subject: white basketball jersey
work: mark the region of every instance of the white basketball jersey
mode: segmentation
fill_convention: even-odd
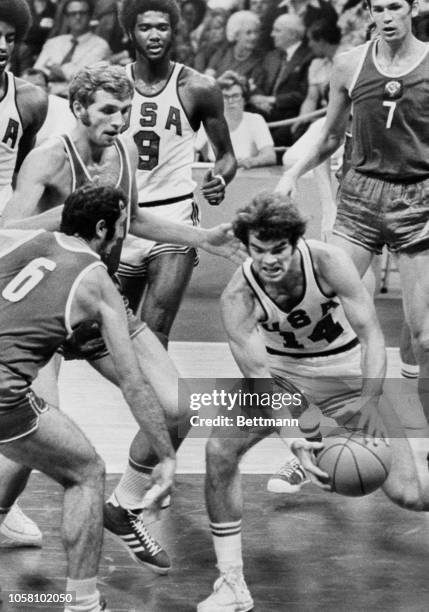
[[[16,103],[16,93],[15,80],[13,74],[9,72],[5,72],[6,84],[4,97],[0,101],[0,191],[7,187],[11,186],[13,174],[15,168],[19,142],[23,134],[23,130],[21,118]]]
[[[298,243],[297,248],[301,255],[304,278],[304,292],[300,301],[288,312],[282,311],[267,294],[253,273],[251,258],[247,259],[242,266],[244,276],[255,294],[265,314],[265,319],[261,324],[261,331],[263,335],[267,351],[272,356],[271,360],[275,360],[277,355],[281,362],[281,356],[304,358],[330,355],[347,350],[358,344],[357,338],[346,317],[340,301],[335,295],[331,296],[324,294],[318,283],[315,273],[309,248],[302,238]]]
[[[139,160],[137,175],[137,184],[139,195],[139,203],[154,202],[190,195],[196,186],[192,178],[192,164],[194,160],[194,143],[196,132],[192,129],[178,95],[178,77],[184,65],[175,63],[169,79],[162,91],[154,95],[142,95],[136,88],[133,99],[129,127],[126,134],[132,134],[138,150]],[[134,82],[133,63],[127,66],[127,74]]]

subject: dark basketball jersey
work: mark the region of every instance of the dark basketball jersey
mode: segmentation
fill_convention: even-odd
[[[127,198],[127,219],[126,232],[128,233],[130,218],[130,213],[132,182],[131,169],[127,151],[121,139],[117,138],[114,143],[116,149],[118,154],[120,165],[119,175],[116,183],[112,181],[115,187],[121,189]],[[68,135],[61,136],[70,164],[72,172],[72,191],[90,182],[94,182],[75,146]],[[123,243],[123,238],[118,238],[109,255],[106,264],[108,268],[109,274],[114,274],[118,269]]]
[[[5,407],[12,405],[28,390],[38,371],[51,357],[71,332],[70,313],[73,297],[79,283],[86,274],[96,266],[104,265],[97,254],[92,251],[83,243],[60,234],[43,231],[0,230],[0,406]]]
[[[377,63],[376,55],[377,41],[369,43],[360,68],[350,90],[350,94],[353,105],[353,122],[352,126],[353,144],[351,163],[355,171],[393,181],[422,180],[429,176],[429,44],[417,62],[401,75],[393,77],[384,73]]]

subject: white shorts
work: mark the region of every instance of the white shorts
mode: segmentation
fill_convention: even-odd
[[[158,243],[129,234],[126,239],[123,246],[120,265],[118,271],[119,275],[127,277],[140,276],[144,275],[149,262],[158,256],[165,253],[189,253],[194,247],[162,243]],[[199,209],[193,198],[188,198],[171,204],[167,204],[146,208],[150,213],[167,220],[176,222],[189,226],[199,226],[200,222]],[[195,266],[198,262],[198,257],[196,253],[195,258]]]
[[[12,196],[13,192],[12,187],[11,185],[6,185],[4,186],[0,186],[0,216],[1,216],[6,205]]]
[[[304,395],[309,402],[317,406],[324,416],[345,422],[349,413],[348,406],[360,396],[362,385],[361,362],[361,350],[359,345],[350,350],[330,356],[296,359],[287,357],[269,356],[270,372],[281,387],[282,379],[292,382]]]

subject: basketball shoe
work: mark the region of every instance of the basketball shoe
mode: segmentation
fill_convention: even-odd
[[[294,494],[301,490],[302,486],[310,482],[304,469],[298,460],[295,458],[285,463],[277,472],[277,473],[270,477],[267,484],[267,491],[274,493],[285,493]]]
[[[132,558],[139,563],[144,564],[158,574],[166,574],[171,568],[171,564],[167,554],[157,542],[150,534],[145,525],[140,515],[141,510],[131,510],[121,507],[113,495],[104,505],[104,527],[109,531],[120,538]]]
[[[252,610],[254,603],[244,579],[241,567],[231,567],[225,573],[221,573],[220,577],[215,581],[212,594],[197,605],[197,612],[248,612]]]
[[[26,546],[38,547],[42,547],[42,533],[34,522],[24,514],[16,503],[10,509],[0,527],[0,547],[28,547]]]

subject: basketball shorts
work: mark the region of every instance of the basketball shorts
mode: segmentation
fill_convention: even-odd
[[[413,183],[392,183],[378,178],[370,177],[350,169],[342,181],[338,195],[338,205],[336,221],[334,227],[334,233],[361,246],[372,253],[381,254],[383,246],[387,245],[391,252],[419,252],[429,248],[429,179]]]
[[[95,321],[88,320],[81,323],[73,330],[73,334],[67,339],[58,352],[63,355],[65,360],[71,360],[82,359],[90,361],[94,361],[107,356],[109,352],[102,337],[98,323]],[[112,277],[122,297],[127,317],[129,336],[131,339],[138,335],[147,325],[137,318],[129,306],[128,299],[122,294],[119,281],[116,277]]]
[[[192,247],[188,246],[163,243],[158,243],[128,234],[123,246],[120,265],[119,264],[118,275],[126,277],[144,277],[148,265],[152,260],[161,255],[167,253],[180,253],[185,254],[190,252],[194,252],[194,266],[198,265],[198,256],[196,250]],[[153,214],[167,220],[176,222],[189,226],[199,226],[200,222],[199,207],[191,196],[178,201],[168,204],[161,203],[155,206],[147,206],[147,209]],[[139,204],[140,207],[146,208],[146,204]]]
[[[49,409],[49,405],[41,398],[39,398],[30,388],[27,393],[17,400],[16,402],[5,407],[0,404],[0,444],[14,441],[24,437],[37,430],[39,422],[39,415],[45,412]]]
[[[336,354],[327,356],[297,359],[287,357],[269,356],[269,365],[272,376],[280,386],[284,384],[293,383],[305,397],[308,402],[316,406],[325,417],[333,419],[340,423],[345,424],[357,413],[352,403],[360,397],[362,386],[361,361],[361,353],[360,344],[349,350]]]

